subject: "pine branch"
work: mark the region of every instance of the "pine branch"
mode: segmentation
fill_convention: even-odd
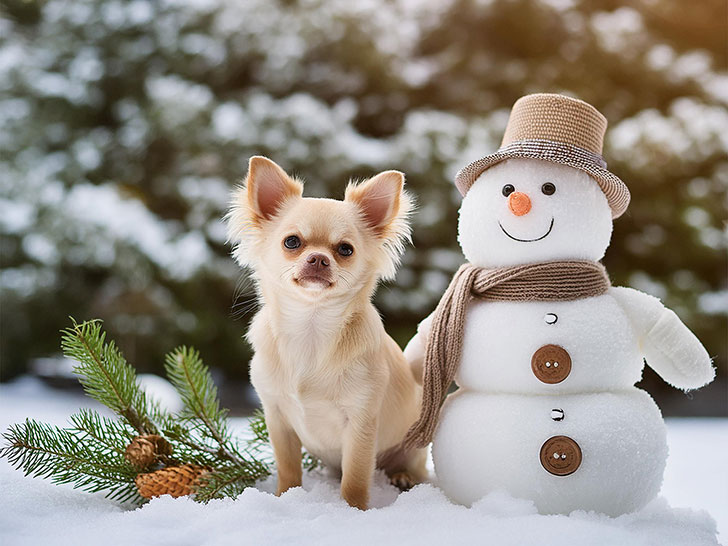
[[[83,408],[78,413],[70,416],[69,420],[75,430],[84,437],[82,439],[94,442],[99,448],[116,454],[123,457],[127,446],[133,439],[135,435],[127,425],[100,415],[96,411]]]
[[[224,460],[229,461],[241,467],[246,467],[248,463],[244,460],[233,442],[227,427],[227,411],[220,408],[216,387],[209,371],[200,358],[197,350],[181,347],[166,356],[165,369],[168,377],[179,393],[184,403],[184,409],[180,416],[185,419],[190,420],[199,419],[204,427],[200,427],[203,434],[208,436],[217,443],[217,448],[213,448],[202,445],[188,437],[185,441],[188,445],[213,454]]]
[[[140,469],[127,460],[127,448],[140,436],[159,433],[171,445],[153,459],[165,468],[182,464],[194,464],[209,469],[196,490],[194,498],[202,502],[221,497],[235,497],[245,488],[270,475],[274,463],[263,413],[258,410],[250,422],[251,438],[238,440],[230,431],[226,410],[221,408],[211,374],[194,349],[182,347],[167,355],[165,366],[169,378],[182,397],[184,408],[180,415],[169,414],[152,400],[148,400],[136,380],[136,374],[112,341],[107,342],[99,320],[79,324],[73,321],[73,325],[62,332],[62,345],[65,355],[79,362],[75,370],[87,394],[116,412],[122,420],[109,419],[91,410],[82,410],[70,418],[71,427],[61,428],[30,420],[11,426],[3,436],[7,443],[0,451],[0,457],[7,457],[10,463],[28,475],[50,479],[55,483],[72,483],[74,487],[93,492],[105,491],[107,496],[120,501],[143,502],[134,483]],[[318,467],[319,461],[303,451],[302,464],[307,469]]]
[[[178,391],[184,403],[185,407],[181,415],[188,418],[198,418],[202,420],[216,439],[220,441],[224,431],[219,430],[228,412],[220,408],[217,389],[211,375],[196,350],[182,346],[176,349],[167,355],[165,361],[165,370],[169,379]]]
[[[212,445],[204,444],[202,440],[195,435],[191,429],[186,428],[178,422],[169,422],[164,425],[162,429],[162,434],[171,443],[174,448],[174,452],[176,457],[187,462],[192,462],[204,466],[215,466],[221,464],[221,459],[219,453],[219,449]]]
[[[123,502],[130,500],[137,503],[141,501],[133,482],[136,471],[120,456],[112,451],[100,449],[97,443],[88,441],[82,432],[71,429],[63,429],[28,419],[23,423],[11,426],[3,436],[7,443],[6,447],[0,449],[0,457],[7,457],[10,464],[17,468],[22,469],[25,475],[51,479],[54,484],[72,483],[74,487],[90,492],[108,491],[106,496]]]
[[[105,344],[106,333],[101,330],[101,321],[95,320],[79,324],[72,319],[74,325],[62,331],[62,346],[64,355],[75,360],[80,364],[73,369],[88,395],[105,405],[121,416],[140,434],[156,434],[157,429],[148,417],[146,395],[136,382],[136,374],[134,368],[128,364],[112,340]]]
[[[264,444],[269,444],[269,434],[265,420],[264,412],[260,409],[256,409],[253,414],[249,422],[249,427],[254,436],[253,440],[250,441]]]
[[[204,503],[216,498],[230,497],[235,498],[247,487],[255,486],[256,481],[271,474],[266,465],[259,463],[257,465],[256,472],[244,471],[240,468],[236,466],[220,467],[204,475],[195,489],[195,500]]]

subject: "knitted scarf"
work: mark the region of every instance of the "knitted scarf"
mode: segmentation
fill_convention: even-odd
[[[469,264],[462,265],[456,273],[445,293],[436,307],[426,347],[423,378],[423,395],[420,417],[410,428],[401,443],[379,454],[378,465],[384,467],[394,464],[409,450],[424,447],[431,441],[437,424],[440,410],[460,363],[467,306],[471,299],[476,298],[491,301],[568,301],[600,295],[606,292],[611,285],[605,269],[599,262],[583,261],[555,261],[504,268],[492,269],[479,268]]]

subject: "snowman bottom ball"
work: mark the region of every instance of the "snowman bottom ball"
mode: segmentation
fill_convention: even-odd
[[[443,407],[432,447],[435,469],[440,487],[453,502],[469,505],[494,490],[505,490],[515,497],[531,499],[542,514],[569,513],[575,510],[591,510],[614,516],[638,510],[655,497],[660,488],[667,456],[666,432],[660,411],[650,396],[636,387],[624,391],[552,396],[544,395],[486,394],[461,390],[450,396]]]

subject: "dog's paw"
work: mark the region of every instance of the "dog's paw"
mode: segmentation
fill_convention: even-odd
[[[414,487],[418,482],[412,475],[405,471],[401,471],[403,472],[398,472],[390,476],[389,479],[390,483],[396,487],[401,491],[407,491]]]

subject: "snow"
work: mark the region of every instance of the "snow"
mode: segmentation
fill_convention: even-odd
[[[635,38],[644,34],[644,23],[641,15],[637,10],[627,7],[622,7],[612,12],[598,12],[593,15],[591,21],[593,29],[597,35],[601,46],[607,51],[622,53],[626,58],[628,49],[632,46]]]
[[[170,382],[163,378],[154,374],[138,374],[138,381],[141,387],[146,393],[148,398],[159,404],[162,409],[173,413],[181,411],[184,405],[179,394]]]
[[[34,223],[36,212],[33,206],[28,203],[22,203],[0,198],[0,225],[6,234],[20,233],[29,228]]]
[[[113,185],[76,184],[67,195],[66,208],[70,216],[76,218],[85,218],[87,222],[107,231],[113,238],[130,243],[141,249],[174,278],[184,280],[192,276],[210,260],[211,253],[202,234],[198,231],[190,231],[175,237],[172,222],[160,223],[141,201],[124,197]]]
[[[721,314],[728,314],[728,290],[720,290],[713,292],[707,292],[700,295],[698,299],[698,305],[702,312],[708,314],[720,315]]]
[[[426,544],[483,543],[505,545],[538,544],[542,546],[570,544],[591,545],[718,545],[714,517],[719,517],[718,528],[728,534],[728,471],[723,460],[728,448],[728,419],[668,419],[667,424],[671,456],[668,462],[662,496],[637,513],[615,518],[577,511],[568,516],[538,516],[532,503],[496,492],[467,508],[453,504],[432,484],[425,484],[400,495],[378,474],[371,498],[374,508],[364,513],[349,507],[339,499],[336,480],[320,470],[304,475],[304,487],[295,489],[278,498],[271,494],[275,479],[271,478],[244,493],[236,500],[219,500],[203,506],[188,499],[157,498],[138,510],[129,511],[99,494],[89,494],[42,480],[27,478],[10,467],[4,459],[0,463],[0,543],[6,546],[103,544],[107,546],[146,543],[158,545],[203,544],[207,546],[247,544]],[[98,406],[80,395],[54,391],[33,378],[26,377],[9,384],[0,384],[0,426],[4,428],[29,416],[60,425],[81,406]],[[244,426],[245,420],[238,419],[235,425]]]
[[[626,118],[611,127],[606,137],[609,143],[612,157],[631,164],[638,168],[648,168],[650,163],[655,163],[655,157],[645,153],[645,149],[664,157],[679,157],[684,161],[700,161],[713,155],[723,153],[728,144],[728,135],[724,129],[728,122],[728,113],[723,105],[711,105],[692,98],[684,97],[676,99],[670,106],[668,115],[664,115],[656,109],[644,109],[631,118]]]
[[[195,116],[209,108],[214,96],[208,87],[190,82],[176,76],[149,77],[145,86],[151,99],[156,102],[161,113],[166,127],[171,129],[183,128],[194,120]]]
[[[223,140],[233,140],[237,139],[244,143],[249,131],[246,126],[249,124],[249,119],[244,109],[239,105],[233,102],[225,102],[216,108],[212,115],[212,122],[215,133],[220,136]]]

